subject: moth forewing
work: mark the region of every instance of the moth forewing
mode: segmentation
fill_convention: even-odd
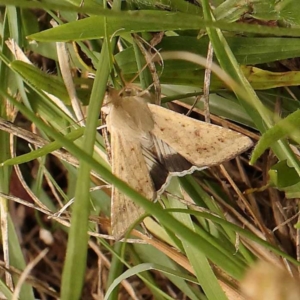
[[[112,129],[111,133],[112,155],[112,173],[149,200],[154,200],[156,196],[156,193],[145,161],[143,157],[141,146],[137,141],[133,140],[130,141],[123,138],[122,134]],[[134,203],[130,198],[126,196],[113,186],[112,191],[111,219],[112,229],[112,233],[116,240],[121,238],[129,227],[145,212],[143,208]]]
[[[107,123],[111,138],[112,160],[112,173],[149,200],[154,200],[156,197],[156,192],[145,160],[143,154],[142,143],[147,145],[152,143],[149,131],[153,128],[154,124],[151,113],[146,103],[135,97],[119,97],[113,99],[107,119]],[[121,239],[129,227],[145,212],[143,208],[139,206],[113,186],[112,191],[111,219],[112,233],[116,240]]]
[[[149,104],[154,122],[154,127],[151,133],[164,142],[181,155],[197,168],[203,168],[220,164],[225,161],[233,158],[250,148],[253,144],[251,139],[237,132],[221,127],[196,120],[174,112],[156,105]]]

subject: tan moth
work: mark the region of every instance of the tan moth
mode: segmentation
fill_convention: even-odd
[[[104,108],[108,115],[106,120],[111,139],[112,173],[148,199],[152,201],[165,189],[171,176],[183,176],[192,172],[216,165],[231,159],[250,148],[252,144],[251,139],[237,132],[190,118],[157,105],[149,104],[141,97],[133,94],[133,90],[126,90],[119,92],[113,89],[109,94],[107,104]],[[131,199],[113,187],[112,192],[111,220],[112,234],[116,240],[121,239],[129,227],[145,212],[143,208],[134,203]]]

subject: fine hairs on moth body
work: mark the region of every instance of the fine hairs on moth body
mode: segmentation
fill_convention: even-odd
[[[184,115],[177,113],[157,105],[147,103],[144,98],[137,95],[134,89],[126,89],[119,91],[111,89],[108,94],[107,100],[103,110],[107,115],[106,122],[111,139],[112,173],[149,200],[153,201],[163,192],[172,176],[182,176],[216,165],[233,158],[250,148],[253,144],[250,138],[232,130],[193,119]],[[145,210],[113,186],[112,191],[111,220],[112,234],[116,240],[121,239],[131,225],[145,213]]]

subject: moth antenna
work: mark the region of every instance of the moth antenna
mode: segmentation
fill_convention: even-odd
[[[155,93],[155,104],[160,105],[161,103],[161,88],[159,79],[153,58],[157,56],[155,55],[150,55],[149,50],[146,50],[143,44],[144,43],[149,46],[149,48],[154,50],[157,54],[158,52],[153,46],[136,34],[133,34],[136,43],[144,57],[147,63],[141,71],[142,71],[147,67],[148,67],[152,77],[153,85]]]
[[[121,89],[118,96],[122,96],[121,94],[124,90],[127,87],[133,84],[133,83],[139,75],[140,76],[141,72],[145,70],[148,67],[150,71],[152,78],[153,83],[149,85],[147,89],[145,90],[149,90],[152,87],[154,87],[155,103],[159,105],[160,105],[161,93],[161,89],[159,79],[159,77],[157,73],[154,61],[158,61],[157,57],[160,57],[160,61],[162,61],[161,55],[160,54],[157,49],[155,49],[153,45],[149,44],[148,42],[144,40],[136,34],[132,34],[133,38],[135,42],[139,48],[146,61],[146,63],[139,71],[130,81],[131,82],[126,82],[125,78],[124,78],[122,73],[115,60],[114,61],[114,65],[118,72],[117,72],[120,79],[124,88]],[[156,52],[154,55],[150,55],[150,51],[144,48],[143,42]],[[137,90],[136,86],[134,89]]]
[[[157,50],[154,46],[157,44],[152,44],[152,39],[150,43],[145,40],[139,36],[137,34],[137,38],[147,45],[150,46],[148,47],[156,53],[150,57],[148,64],[155,63],[153,62],[161,63],[162,67],[162,71],[159,73],[161,74],[163,73],[164,65],[164,61],[161,54],[160,54],[159,50]],[[148,51],[144,48],[147,53],[149,53],[149,51]],[[156,72],[156,67],[155,70]],[[159,60],[158,58],[159,56]]]

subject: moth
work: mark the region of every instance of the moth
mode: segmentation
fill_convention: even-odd
[[[252,144],[251,139],[237,132],[190,118],[157,105],[147,103],[144,98],[134,94],[133,88],[121,91],[111,90],[106,101],[105,108],[107,128],[110,134],[111,144],[112,173],[149,200],[153,201],[163,192],[172,176],[183,176],[208,167],[220,164],[225,161],[231,159],[250,148]],[[112,186],[111,222],[112,234],[116,240],[121,239],[127,230],[145,211],[128,197]]]

